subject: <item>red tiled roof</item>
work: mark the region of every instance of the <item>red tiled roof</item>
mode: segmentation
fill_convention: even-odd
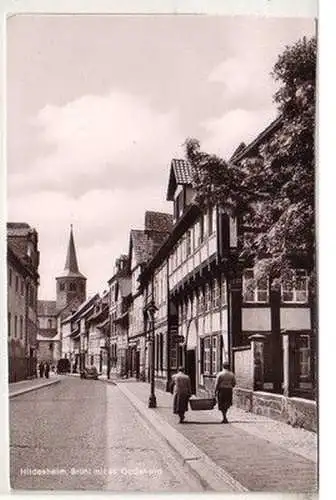
[[[149,231],[153,231],[167,233],[171,232],[173,224],[173,217],[171,214],[152,211],[145,211],[145,230]]]
[[[192,183],[192,168],[189,162],[183,159],[173,159],[171,162],[168,185],[167,198],[168,201],[172,201],[175,190],[177,185],[183,185]]]
[[[178,184],[188,184],[192,182],[192,168],[191,166],[186,160],[182,159],[173,159],[171,163],[175,176],[177,185]]]

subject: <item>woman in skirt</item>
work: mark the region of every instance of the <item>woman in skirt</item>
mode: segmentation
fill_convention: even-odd
[[[222,423],[228,423],[227,417],[226,415],[228,410],[232,404],[232,398],[233,388],[236,384],[235,376],[233,372],[230,371],[229,363],[225,362],[223,365],[223,370],[217,374],[215,388],[215,393],[217,397],[218,405],[218,409],[222,412],[223,418]]]

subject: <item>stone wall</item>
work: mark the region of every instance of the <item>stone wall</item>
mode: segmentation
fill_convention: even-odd
[[[317,409],[316,402],[300,398],[289,398],[282,395],[249,390],[238,387],[234,391],[233,404],[238,407],[251,412],[284,422],[295,427],[300,427],[315,432],[317,431]]]

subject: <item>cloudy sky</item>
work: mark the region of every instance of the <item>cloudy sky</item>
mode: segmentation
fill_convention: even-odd
[[[115,258],[128,251],[129,228],[142,228],[145,210],[171,211],[170,204],[165,201],[170,159],[183,156],[183,142],[190,136],[200,138],[203,149],[228,157],[241,141],[250,142],[277,114],[272,102],[274,87],[270,74],[273,64],[286,45],[291,44],[304,35],[312,36],[314,21],[306,19],[281,19],[191,16],[29,16],[17,15],[8,21],[7,65],[8,155],[8,220],[25,221],[38,229],[41,258],[40,271],[41,277],[40,298],[53,299],[55,295],[55,276],[63,270],[70,227],[73,223],[80,270],[88,277],[88,294],[102,291],[112,274]]]

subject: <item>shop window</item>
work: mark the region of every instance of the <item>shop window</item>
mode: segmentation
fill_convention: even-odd
[[[255,279],[255,274],[253,269],[246,269],[243,274],[243,298],[245,302],[252,303],[265,303],[269,301],[269,283],[267,278],[263,278],[258,280]]]
[[[308,278],[306,270],[293,270],[292,277],[282,284],[281,289],[281,298],[283,302],[290,303],[306,303],[308,300]]]

